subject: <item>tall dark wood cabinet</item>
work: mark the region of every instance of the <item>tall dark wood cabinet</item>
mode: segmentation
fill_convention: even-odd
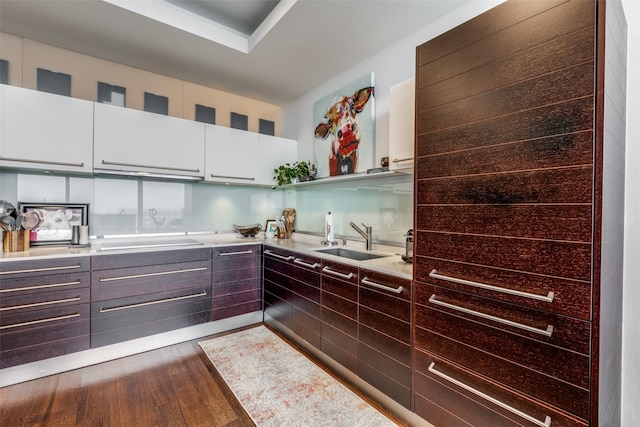
[[[414,412],[438,426],[465,425],[484,426],[513,425],[537,426],[620,425],[622,251],[626,53],[626,25],[619,1],[563,0],[511,0],[416,48],[416,130],[414,300]]]

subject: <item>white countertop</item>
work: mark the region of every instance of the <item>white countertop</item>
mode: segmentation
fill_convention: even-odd
[[[385,255],[385,257],[361,261],[314,251],[314,249],[328,249],[320,243],[323,237],[303,234],[294,234],[290,239],[265,239],[262,232],[253,238],[242,237],[235,233],[220,234],[216,233],[179,235],[177,236],[148,236],[140,237],[92,239],[90,247],[72,247],[64,245],[32,247],[28,250],[22,252],[0,253],[0,262],[7,261],[32,260],[74,256],[116,254],[168,250],[190,249],[200,247],[210,247],[234,245],[247,245],[264,244],[271,247],[287,249],[296,251],[320,258],[364,268],[412,280],[412,264],[405,263],[399,254],[404,252],[404,248],[394,246],[378,245],[374,244],[374,249],[370,253]],[[346,247],[341,240],[339,244],[332,247],[345,247],[352,250],[364,252],[364,242],[352,241],[347,241]],[[195,244],[190,245],[182,244],[186,240],[193,240]]]

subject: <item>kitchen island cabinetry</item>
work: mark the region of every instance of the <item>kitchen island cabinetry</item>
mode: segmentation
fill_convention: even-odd
[[[93,102],[7,85],[0,85],[0,167],[32,170],[90,174],[93,166]]]
[[[89,306],[90,290],[89,257],[68,257],[54,260],[13,261],[0,263],[0,369],[88,349],[90,328]]]
[[[91,270],[91,347],[93,348],[207,322],[211,319],[212,298],[211,285],[211,248],[206,248],[151,252],[132,254],[114,254],[93,256]]]
[[[156,174],[197,179],[201,180],[204,176],[204,161],[205,127],[203,123],[105,104],[95,103],[93,168],[96,173],[135,174]]]
[[[411,281],[365,269],[360,269],[358,340],[359,376],[407,408],[411,408],[411,300],[412,292]]]
[[[416,91],[416,164],[414,281],[414,411],[436,425],[523,425],[552,426],[619,425],[620,343],[622,281],[619,262],[622,258],[623,188],[619,177],[624,169],[624,142],[615,139],[624,133],[624,105],[624,89],[617,86],[613,77],[604,78],[605,66],[616,75],[624,75],[624,29],[620,25],[619,1],[556,1],[520,2],[511,0],[418,47]]]
[[[218,320],[238,315],[262,310],[262,282],[261,245],[243,245],[240,246],[216,247],[212,249],[212,321]]]

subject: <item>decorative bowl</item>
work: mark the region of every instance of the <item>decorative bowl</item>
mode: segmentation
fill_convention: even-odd
[[[234,224],[235,231],[236,231],[245,237],[254,237],[258,232],[262,230],[262,226],[260,224],[246,225],[236,225]]]

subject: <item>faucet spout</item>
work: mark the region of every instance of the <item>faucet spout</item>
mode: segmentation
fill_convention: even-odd
[[[372,227],[368,226],[363,223],[362,224],[363,228],[364,226],[364,230],[363,230],[357,225],[353,222],[350,222],[350,226],[364,238],[366,243],[366,250],[371,250],[372,248]]]

